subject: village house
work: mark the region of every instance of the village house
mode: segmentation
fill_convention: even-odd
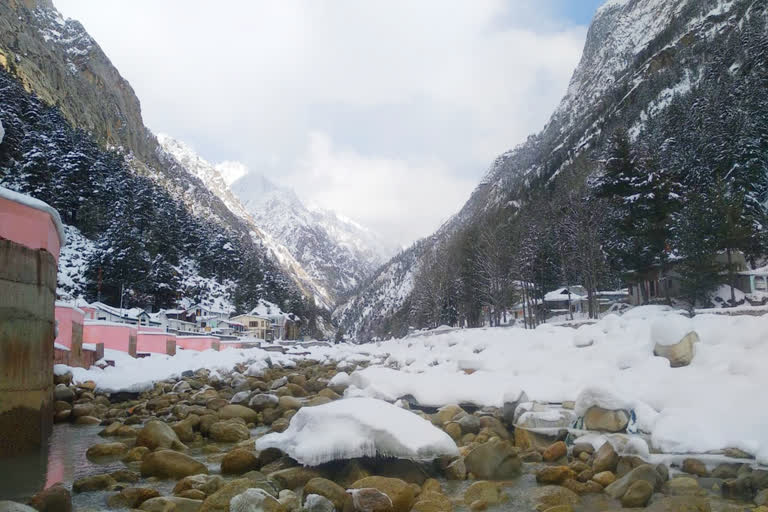
[[[249,314],[238,315],[231,318],[230,320],[244,326],[244,333],[251,337],[264,340],[273,339],[273,333],[271,323],[269,318],[264,317],[248,313]]]
[[[151,316],[159,325],[162,328],[169,332],[186,333],[199,333],[200,329],[195,323],[186,321],[185,310],[171,309],[166,310],[160,310],[159,312],[151,314]]]
[[[96,302],[79,307],[85,312],[87,319],[118,323],[123,323],[133,325],[148,327],[160,327],[160,322],[152,318],[150,314],[140,308],[116,308],[100,302]]]
[[[553,316],[582,313],[588,311],[588,295],[587,291],[583,286],[577,285],[566,287],[562,287],[546,293],[543,300],[548,312]]]

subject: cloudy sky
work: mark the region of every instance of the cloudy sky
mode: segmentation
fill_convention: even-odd
[[[306,203],[333,209],[372,228],[392,244],[404,245],[431,233],[461,207],[496,155],[514,146],[542,127],[564,93],[581,53],[588,22],[601,0],[307,0],[273,1],[231,0],[213,2],[200,0],[54,0],[63,15],[80,20],[135,89],[141,102],[145,122],[155,133],[167,133],[192,145],[203,157],[213,162],[240,161],[249,169],[294,189]]]

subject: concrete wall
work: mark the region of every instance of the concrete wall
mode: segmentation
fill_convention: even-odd
[[[86,320],[84,325],[83,340],[86,343],[103,343],[105,349],[109,349],[116,350],[127,353],[134,357],[136,356],[137,348],[137,327],[132,325],[115,323],[95,320]]]
[[[148,331],[139,331],[137,337],[137,352],[144,353],[153,353],[175,355],[176,349],[176,336],[171,333]]]
[[[0,457],[21,453],[44,445],[50,430],[52,418],[52,405],[54,325],[54,310],[57,269],[56,257],[46,250],[30,248],[7,239],[0,239],[0,434]],[[52,244],[52,248],[58,252],[58,244]]]
[[[83,357],[82,351],[84,318],[85,314],[82,310],[71,305],[65,304],[57,303],[55,309],[55,317],[58,324],[58,335],[55,342],[70,348],[69,361],[68,365],[75,366],[81,366],[81,362]]]
[[[177,336],[176,345],[186,350],[193,350],[200,351],[212,349],[218,351],[220,345],[220,341],[217,337],[207,336]]]

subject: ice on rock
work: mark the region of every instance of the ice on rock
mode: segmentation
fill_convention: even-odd
[[[269,369],[269,363],[265,360],[258,360],[251,364],[246,371],[245,375],[253,377],[259,377],[263,376],[267,369]]]
[[[268,434],[256,441],[256,449],[278,448],[302,464],[312,466],[335,460],[379,455],[414,460],[432,460],[443,455],[458,456],[458,449],[455,443],[446,433],[415,414],[380,400],[368,398],[349,398],[318,406],[301,408],[291,419],[288,429],[281,433]]]
[[[668,315],[656,319],[652,322],[651,329],[651,337],[653,342],[660,345],[667,346],[674,345],[681,341],[685,336],[694,330],[691,319],[680,315]]]

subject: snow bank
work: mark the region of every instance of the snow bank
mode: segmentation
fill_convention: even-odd
[[[394,401],[409,394],[422,406],[435,407],[457,403],[468,403],[480,406],[490,405],[501,407],[509,397],[518,397],[522,391],[512,379],[503,377],[497,373],[476,372],[469,375],[462,373],[437,369],[414,374],[402,372],[388,368],[373,367],[354,372],[351,376],[350,383],[354,388],[349,393],[361,392],[365,395],[389,401]],[[456,363],[461,366],[465,359]]]
[[[291,419],[288,429],[281,433],[268,434],[256,441],[256,450],[262,450],[272,447],[280,449],[302,464],[313,466],[334,460],[378,455],[417,460],[431,460],[443,455],[458,455],[458,448],[448,435],[414,413],[382,401],[368,398],[349,398],[318,406],[301,408]]]
[[[212,350],[201,351],[179,350],[175,356],[155,354],[137,360],[122,352],[105,349],[105,359],[115,361],[115,366],[109,366],[103,369],[94,366],[89,369],[65,367],[71,372],[76,383],[92,380],[96,383],[96,390],[108,393],[124,391],[131,392],[142,392],[152,389],[155,382],[171,378],[178,378],[183,371],[203,369],[229,371],[237,364],[242,362],[255,361],[254,364],[265,363],[271,359],[275,362],[274,355],[260,349],[231,349],[219,352]],[[278,363],[282,358],[278,358]]]

